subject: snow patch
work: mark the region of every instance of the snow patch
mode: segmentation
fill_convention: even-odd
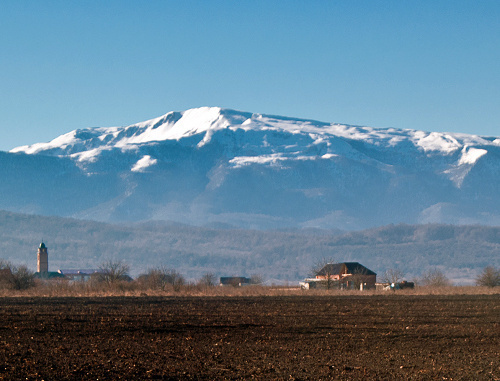
[[[97,149],[94,149],[70,155],[70,157],[77,159],[78,162],[96,162],[98,157],[102,151],[104,149],[100,148],[95,148]]]
[[[213,130],[207,130],[203,138],[197,145],[198,148],[200,148],[207,144],[211,141],[213,134]]]
[[[443,171],[453,182],[457,188],[461,188],[464,181],[467,176],[476,163],[480,158],[489,152],[485,149],[481,149],[470,147],[469,148],[466,144],[461,151],[461,156],[456,165],[454,165]]]
[[[138,161],[137,162],[131,169],[132,172],[145,172],[146,168],[156,164],[158,160],[153,158],[149,155],[145,155]]]
[[[235,157],[228,162],[233,165],[234,168],[239,168],[253,164],[260,164],[264,165],[268,164],[277,164],[278,162],[286,160],[281,154],[270,154],[272,155],[250,156],[243,156]]]
[[[485,155],[488,151],[484,149],[479,149],[465,146],[462,151],[462,155],[458,163],[459,165],[468,164],[472,164],[476,163],[479,158]]]
[[[287,161],[302,161],[315,160],[315,156],[296,156],[294,157],[284,156],[280,153],[269,154],[271,155],[249,156],[239,156],[232,159],[228,162],[235,168],[239,168],[253,164],[267,165],[274,166],[280,166],[280,163]]]
[[[330,154],[328,153],[321,156],[322,159],[330,159],[334,157],[338,157],[338,155],[334,154]]]
[[[413,134],[417,145],[421,147],[425,151],[437,151],[445,153],[452,153],[463,146],[450,134],[446,134],[435,132],[428,133],[423,131],[415,131]]]

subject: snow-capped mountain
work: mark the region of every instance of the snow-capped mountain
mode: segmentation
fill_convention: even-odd
[[[126,127],[92,128],[72,131],[49,142],[20,147],[0,154],[2,183],[0,187],[0,208],[15,211],[66,216],[109,221],[170,220],[193,224],[221,223],[244,227],[266,228],[291,226],[354,229],[399,222],[413,223],[426,222],[500,224],[500,138],[461,134],[429,132],[388,128],[384,129],[336,124],[205,107],[179,112],[171,112],[161,117]]]

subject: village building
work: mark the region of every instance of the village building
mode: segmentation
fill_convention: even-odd
[[[250,278],[242,277],[220,277],[220,286],[226,286],[230,285],[231,286],[238,287],[251,284],[251,280]]]
[[[85,282],[95,278],[103,272],[101,270],[91,269],[80,270],[78,269],[60,269],[57,271],[49,271],[48,250],[44,242],[41,242],[38,248],[37,257],[37,271],[35,274],[35,278],[47,280],[56,279],[65,279],[72,283],[75,282]]]
[[[306,289],[315,288],[338,289],[357,289],[362,290],[375,288],[376,280],[376,273],[357,262],[344,262],[340,263],[329,263],[322,267],[316,274],[314,278],[308,278],[301,282],[300,283],[301,288]]]
[[[86,282],[94,279],[99,276],[103,272],[101,270],[91,269],[80,270],[72,269],[59,269],[58,272],[66,279],[71,282]]]
[[[389,290],[396,291],[394,290],[414,289],[415,287],[415,283],[404,280],[403,281],[390,283],[391,282],[380,283],[376,283],[376,289],[378,290],[382,290],[386,291]]]

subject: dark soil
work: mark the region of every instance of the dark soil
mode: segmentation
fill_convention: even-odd
[[[0,379],[30,380],[193,379],[214,379],[349,380],[500,380],[500,296],[394,296],[275,297],[209,297],[155,298],[151,297],[85,298],[0,298]]]

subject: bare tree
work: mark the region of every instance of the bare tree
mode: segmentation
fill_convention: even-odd
[[[157,268],[149,270],[148,273],[142,275],[138,277],[138,281],[142,283],[147,287],[154,289],[158,289],[165,290],[169,285],[172,286],[175,291],[179,291],[181,287],[185,284],[185,280],[183,276],[175,270],[166,268],[162,266],[162,267]]]
[[[4,289],[11,288],[12,282],[12,274],[11,267],[12,267],[10,263],[2,259],[0,259],[0,288]]]
[[[8,262],[2,259],[0,261],[0,288],[4,289],[8,289],[12,288],[12,273],[11,269],[12,265]]]
[[[255,285],[260,285],[264,282],[263,278],[264,279],[262,275],[256,274],[252,274],[250,278],[250,284]]]
[[[27,268],[28,267],[24,265],[20,265],[22,266],[12,268],[12,288],[18,290],[22,290],[30,288],[35,286],[35,280],[34,282],[35,273]]]
[[[485,267],[482,272],[476,279],[476,284],[480,286],[493,287],[500,286],[500,270],[490,266]]]
[[[17,267],[12,265],[8,262],[0,259],[0,283],[1,287],[6,288],[17,290],[22,290],[30,288],[35,286],[35,273],[27,268],[27,266],[23,265]]]
[[[382,282],[385,283],[390,283],[390,284],[394,283],[398,283],[404,279],[405,274],[402,270],[398,269],[393,269],[391,268],[386,270],[384,274],[382,276]]]
[[[99,281],[105,282],[109,285],[113,284],[119,281],[126,281],[131,279],[128,274],[129,270],[129,266],[125,264],[121,261],[107,261],[100,265],[99,268],[100,272],[98,277]]]
[[[336,262],[333,258],[323,258],[314,264],[311,270],[312,275],[316,277],[321,277],[324,281],[325,286],[328,291],[333,287],[335,283],[334,278],[337,274],[332,271],[332,266],[327,266]]]
[[[422,285],[426,286],[437,287],[441,287],[450,286],[451,284],[450,280],[446,277],[442,271],[438,269],[432,269],[424,273],[420,281]]]
[[[9,271],[12,266],[10,263],[11,262],[6,261],[2,259],[0,259],[0,270],[9,269]]]
[[[217,283],[217,279],[214,273],[212,273],[208,272],[210,273],[206,273],[200,278],[199,283],[199,285],[206,287],[212,287],[216,285]]]

